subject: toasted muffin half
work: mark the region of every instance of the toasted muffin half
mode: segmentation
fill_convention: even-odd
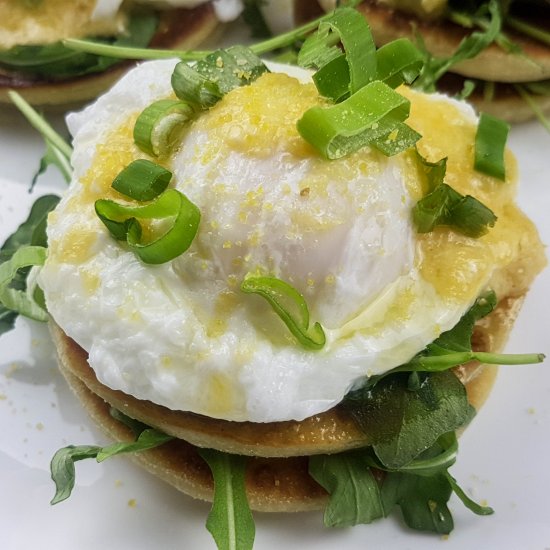
[[[209,468],[198,453],[197,447],[207,447],[230,453],[248,455],[246,481],[247,493],[251,509],[268,512],[287,512],[306,511],[323,508],[328,498],[326,491],[308,475],[308,456],[314,454],[332,454],[369,445],[369,436],[359,429],[346,409],[340,406],[301,421],[292,421],[261,424],[218,420],[187,412],[171,410],[148,401],[139,400],[118,390],[113,390],[99,382],[87,362],[87,353],[52,322],[50,326],[59,361],[60,370],[90,416],[106,435],[117,441],[131,441],[134,437],[129,428],[110,415],[111,407],[177,438],[155,449],[132,455],[132,459],[147,470],[192,497],[207,500],[213,499],[213,480]],[[491,314],[478,323],[474,332],[473,344],[478,350],[497,352],[503,348],[523,301],[523,294],[502,299]],[[465,385],[470,403],[479,411],[488,396],[496,377],[497,367],[473,362],[453,369],[455,373]]]

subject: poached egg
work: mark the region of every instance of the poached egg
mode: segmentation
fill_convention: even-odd
[[[300,420],[331,408],[367,376],[381,374],[409,360],[444,331],[453,327],[487,285],[499,291],[499,268],[508,264],[517,252],[520,225],[529,223],[512,203],[515,186],[473,171],[473,146],[477,120],[470,107],[439,95],[425,96],[402,87],[398,90],[412,101],[408,124],[424,135],[417,148],[431,162],[448,156],[446,181],[462,194],[474,194],[500,216],[494,228],[480,240],[462,236],[445,227],[420,236],[413,227],[411,209],[425,192],[412,150],[390,158],[368,147],[340,160],[326,161],[297,133],[296,122],[308,108],[323,103],[305,70],[269,64],[272,71],[248,86],[233,90],[185,129],[176,147],[159,162],[173,173],[171,185],[186,195],[202,212],[197,238],[183,255],[162,265],[146,265],[111,236],[95,214],[94,203],[99,198],[125,199],[110,187],[115,176],[135,158],[148,158],[133,142],[132,129],[139,112],[155,100],[173,97],[169,78],[177,61],[144,62],[90,107],[67,118],[74,139],[73,178],[70,188],[48,221],[49,256],[38,278],[54,321],[89,354],[89,362],[102,384],[170,408],[227,420],[261,422]],[[320,351],[303,350],[265,300],[241,292],[238,285],[250,273],[272,276],[288,282],[306,298],[312,320],[322,324],[328,341]],[[515,180],[515,161],[507,151],[507,174]]]

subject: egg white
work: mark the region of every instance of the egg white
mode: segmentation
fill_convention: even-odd
[[[315,156],[295,158],[276,150],[261,157],[221,147],[205,163],[204,152],[212,144],[200,121],[189,129],[170,160],[174,184],[201,209],[201,227],[191,249],[173,261],[159,266],[146,266],[108,234],[97,217],[84,208],[75,207],[83,190],[81,181],[93,165],[96,149],[128,116],[171,92],[170,77],[175,60],[146,62],[127,74],[114,88],[82,112],[68,116],[68,125],[74,137],[73,182],[48,225],[50,244],[59,241],[76,226],[98,234],[86,259],[76,264],[50,257],[39,275],[50,313],[63,330],[89,353],[89,363],[103,384],[168,407],[235,421],[266,422],[305,418],[333,407],[363,377],[384,372],[410,359],[443,331],[453,327],[470,304],[444,301],[415,268],[415,234],[409,214],[413,203],[405,184],[405,164],[394,158],[381,157],[376,173],[351,172],[347,180],[328,181],[326,197],[303,199],[300,192],[311,171],[322,161]],[[227,281],[240,281],[253,267],[269,265],[270,272],[294,285],[305,295],[313,320],[324,325],[328,341],[321,351],[309,351],[299,347],[283,324],[260,297],[245,295]],[[335,222],[325,231],[312,231],[299,215],[308,211]],[[246,224],[239,216],[244,200],[261,187],[263,193],[249,209]],[[310,75],[300,69],[270,65],[272,70],[290,72],[307,81]],[[91,292],[86,283],[86,276],[92,272],[99,282]],[[252,228],[259,237],[253,245],[249,238]]]

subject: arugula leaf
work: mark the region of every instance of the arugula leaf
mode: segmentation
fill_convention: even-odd
[[[20,269],[32,266],[43,265],[46,257],[46,248],[39,246],[26,246],[20,248],[13,253],[10,258],[0,264],[0,303],[3,307],[38,321],[46,321],[48,318],[47,313],[43,307],[35,301],[33,294],[34,289],[29,287],[28,292],[13,287],[12,283],[17,284]]]
[[[245,473],[246,457],[224,453],[205,448],[199,450],[200,456],[206,461],[212,472],[214,479],[214,498],[212,508],[207,520],[206,526],[212,535],[219,550],[245,550],[252,549],[255,536],[255,527],[253,517],[248,504],[245,486]]]
[[[386,516],[396,505],[400,506],[405,523],[411,528],[417,530],[435,532],[441,534],[448,534],[453,530],[454,524],[452,516],[447,506],[452,490],[444,472],[430,477],[424,477],[398,472],[389,472],[384,480],[381,491]]]
[[[141,432],[135,441],[131,443],[125,442],[114,443],[114,444],[101,448],[96,456],[97,462],[101,462],[116,455],[125,453],[138,452],[154,448],[168,442],[175,438],[153,428],[147,428]]]
[[[384,511],[379,486],[369,466],[368,456],[364,452],[344,453],[330,455],[314,455],[309,458],[309,473],[314,480],[327,490],[331,497],[324,513],[324,526],[329,527],[346,527],[361,524],[367,524],[384,516]]]
[[[17,46],[6,51],[0,53],[0,65],[10,70],[29,73],[50,78],[64,79],[103,71],[120,61],[120,59],[74,51],[59,43],[44,45],[31,45]],[[147,46],[155,33],[158,26],[158,16],[150,13],[145,13],[131,15],[126,33],[114,39],[98,39],[98,41],[116,46],[126,46],[143,47]]]
[[[366,387],[350,393],[343,402],[359,426],[371,439],[374,451],[384,467],[391,469],[399,469],[404,467],[433,445],[442,436],[466,424],[473,418],[475,411],[468,401],[465,388],[452,372],[445,371],[434,373],[419,373],[420,383],[419,388],[415,391],[408,389],[408,374],[394,374],[382,379],[373,387]]]
[[[420,38],[417,45],[424,51],[425,59],[425,63],[419,78],[414,82],[413,86],[418,89],[428,92],[434,92],[436,89],[436,84],[439,79],[456,64],[462,61],[476,57],[482,51],[490,45],[500,35],[502,24],[502,17],[501,6],[498,0],[491,0],[487,3],[490,18],[487,26],[484,30],[473,32],[463,39],[453,54],[447,58],[436,58],[428,53]]]
[[[75,446],[71,445],[58,450],[53,457],[50,464],[51,477],[56,486],[56,492],[51,502],[52,505],[67,499],[70,496],[75,484],[75,462],[84,459],[96,457],[101,447],[97,446]]]
[[[486,316],[496,307],[497,301],[496,295],[494,291],[487,291],[479,297],[469,309],[461,318],[459,322],[450,330],[442,333],[432,344],[428,345],[426,349],[429,354],[433,354],[444,353],[448,350],[457,351],[471,351],[472,348],[471,341],[475,324],[477,321]]]
[[[51,477],[55,484],[57,490],[50,504],[56,504],[65,500],[70,496],[74,487],[76,475],[75,468],[75,462],[93,457],[99,462],[118,454],[133,452],[142,452],[161,445],[173,439],[173,437],[135,421],[111,407],[111,416],[127,425],[130,425],[139,432],[135,441],[115,443],[105,447],[88,445],[76,446],[72,445],[59,449],[54,455],[50,464]],[[145,428],[139,431],[141,427]]]
[[[47,247],[47,241],[45,229],[47,215],[59,203],[59,197],[52,195],[45,195],[35,201],[27,218],[12,235],[8,237],[0,249],[0,265],[10,260],[18,249],[29,245],[43,247]],[[12,329],[20,312],[3,304],[3,299],[0,295],[0,336]],[[21,292],[27,290],[27,279],[29,272],[29,268],[18,269],[5,288],[10,292],[14,291]],[[28,300],[33,301],[31,296]]]
[[[32,206],[29,214],[27,218],[12,235],[7,238],[0,250],[0,262],[10,257],[19,248],[27,245],[40,246],[47,246],[47,239],[45,230],[47,215],[53,210],[60,200],[59,196],[53,195],[44,195],[36,200]]]

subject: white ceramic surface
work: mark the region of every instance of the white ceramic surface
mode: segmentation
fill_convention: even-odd
[[[38,548],[64,550],[101,548],[122,550],[161,549],[212,549],[216,547],[203,525],[210,506],[179,494],[120,456],[100,465],[90,461],[77,464],[77,485],[70,500],[53,507],[48,504],[55,490],[49,476],[49,460],[57,448],[69,444],[92,444],[106,441],[93,427],[56,370],[52,347],[45,326],[19,319],[15,330],[0,338],[0,547],[6,550]],[[542,550],[550,548],[550,514],[548,510],[550,486],[550,362],[538,366],[503,367],[491,398],[462,438],[458,462],[451,472],[476,500],[486,500],[497,512],[491,517],[478,517],[466,510],[453,496],[451,506],[455,519],[455,531],[447,538],[408,532],[397,518],[351,529],[329,530],[322,528],[322,513],[256,515],[256,550],[303,548],[352,550],[370,548],[425,550],[485,549]],[[60,192],[64,185],[54,168],[49,170],[31,195],[27,188],[42,151],[41,140],[17,112],[2,110],[0,114],[0,238],[2,242],[24,218],[35,197],[50,191]],[[509,143],[519,157],[521,173],[520,205],[537,223],[544,241],[550,243],[550,135],[537,123],[514,127]],[[507,348],[508,352],[545,352],[550,355],[550,270],[546,270],[534,284]],[[61,116],[48,114],[61,129]]]

